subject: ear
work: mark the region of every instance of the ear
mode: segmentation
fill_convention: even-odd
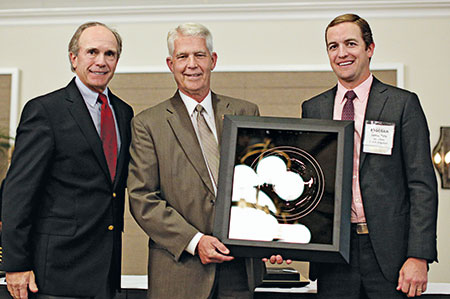
[[[371,58],[373,56],[374,52],[375,45],[376,44],[372,43],[367,47],[366,51],[369,58]]]
[[[73,69],[76,69],[77,65],[77,57],[74,53],[70,52],[69,55],[70,59]]]
[[[166,63],[172,73],[174,72],[174,70],[172,58],[171,56],[170,56],[166,58]]]
[[[212,61],[211,70],[214,70],[215,67],[217,62],[218,56],[216,52],[212,52],[211,57]]]

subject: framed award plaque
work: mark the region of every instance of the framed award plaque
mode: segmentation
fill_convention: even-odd
[[[286,259],[320,262],[349,262],[350,220],[353,156],[353,121],[341,121],[247,116],[233,116],[225,115],[222,137],[218,192],[214,228],[214,233],[230,250],[232,256],[261,258],[269,257],[273,254],[280,254]]]

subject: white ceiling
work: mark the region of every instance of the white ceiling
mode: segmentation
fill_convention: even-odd
[[[19,9],[41,9],[64,8],[74,7],[78,8],[85,7],[98,7],[105,6],[112,7],[147,6],[165,6],[188,5],[223,5],[238,4],[242,5],[251,4],[279,4],[286,3],[309,4],[313,5],[319,2],[332,4],[341,3],[344,5],[348,5],[352,3],[357,4],[375,2],[383,2],[387,4],[390,2],[403,3],[421,3],[430,5],[442,3],[450,3],[446,0],[428,1],[406,0],[385,1],[369,0],[364,1],[358,0],[349,0],[345,1],[339,0],[284,0],[280,1],[274,0],[164,0],[92,0],[8,0],[0,0],[0,10]]]
[[[99,21],[107,23],[153,22],[170,21],[182,22],[195,20],[199,22],[225,20],[231,21],[238,20],[273,20],[329,18],[342,13],[353,12],[369,17],[446,17],[450,16],[450,0],[431,0],[427,1],[409,0],[270,0],[111,0],[0,0],[0,25],[65,24],[77,24],[94,18]]]

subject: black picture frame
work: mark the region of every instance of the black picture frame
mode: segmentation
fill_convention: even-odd
[[[348,263],[350,242],[350,216],[352,191],[353,139],[354,126],[352,121],[342,121],[290,118],[246,116],[225,115],[221,143],[221,154],[218,189],[213,234],[227,246],[234,257],[251,257],[258,258],[269,257],[274,254],[280,254],[286,259],[319,262]],[[299,194],[280,187],[284,183],[278,177],[285,177],[285,173],[274,175],[266,171],[270,177],[261,178],[264,167],[260,164],[263,158],[275,156],[266,160],[265,165],[273,166],[267,163],[270,159],[287,163],[284,171],[301,173],[302,184],[292,184],[288,186],[303,186],[300,196],[293,200],[283,200],[277,190],[287,190],[294,193],[294,198]],[[299,234],[306,241],[309,230],[310,242],[288,239],[298,234],[286,233],[281,237],[274,237],[268,232],[281,231],[280,227],[292,229],[306,229],[306,233]],[[256,204],[246,201],[240,190],[235,188],[249,188],[250,192],[264,193],[264,197],[256,194]],[[234,183],[235,168],[238,164],[242,175],[242,169],[252,172],[249,176],[239,176]],[[274,204],[262,206],[258,204],[258,198],[269,198]],[[277,183],[264,183],[272,176]],[[258,180],[257,186],[250,181],[256,176]],[[271,225],[269,230],[264,229],[267,220]],[[278,225],[273,223],[273,218],[277,219]],[[262,218],[251,218],[260,214]],[[290,173],[296,179],[298,175]],[[260,235],[268,239],[260,239]]]

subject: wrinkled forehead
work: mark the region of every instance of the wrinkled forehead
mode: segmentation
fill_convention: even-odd
[[[183,53],[198,53],[202,52],[205,53],[209,53],[209,51],[207,47],[205,38],[200,36],[179,36],[174,42],[174,54]]]
[[[118,44],[116,39],[113,33],[108,29],[102,26],[94,26],[85,29],[81,34],[79,41],[79,47],[86,48],[104,49],[113,50],[116,52],[118,51]]]

